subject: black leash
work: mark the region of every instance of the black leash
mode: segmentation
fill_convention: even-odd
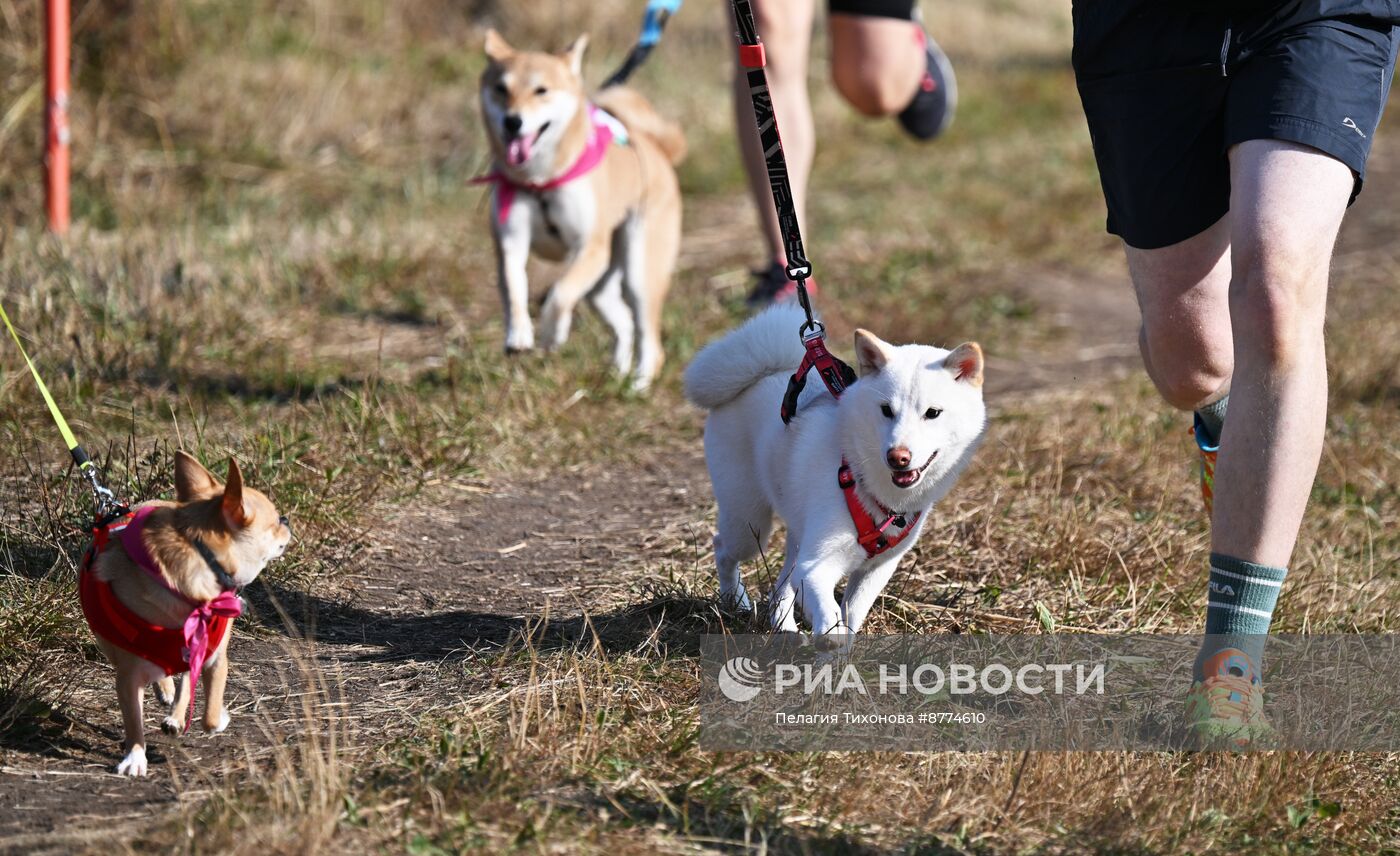
[[[620,67],[603,83],[602,88],[622,84],[643,64],[660,40],[665,27],[669,20],[680,8],[683,0],[649,0],[644,14],[642,28],[639,38]]]
[[[791,378],[783,401],[781,416],[786,424],[796,414],[798,397],[804,387],[807,370],[815,368],[833,396],[837,397],[857,379],[854,370],[827,350],[824,345],[825,328],[814,316],[806,281],[811,275],[812,269],[805,252],[772,99],[765,74],[766,57],[753,14],[751,0],[731,0],[738,31],[739,61],[745,69],[757,127],[764,154],[765,165],[787,259],[785,273],[795,283],[798,299],[807,319],[798,330],[807,352],[799,369]]]

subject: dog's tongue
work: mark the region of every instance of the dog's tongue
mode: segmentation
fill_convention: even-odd
[[[507,159],[510,165],[519,166],[525,163],[531,155],[533,140],[532,136],[522,134],[509,142],[507,148]]]

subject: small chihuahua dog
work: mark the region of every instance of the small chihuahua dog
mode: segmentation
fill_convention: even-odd
[[[265,495],[245,485],[237,464],[230,458],[227,483],[221,482],[189,454],[178,452],[175,477],[177,501],[151,501],[135,507],[130,517],[101,530],[81,572],[80,589],[84,611],[100,647],[116,669],[116,688],[125,731],[125,756],[116,769],[119,774],[143,777],[147,772],[143,719],[143,690],[158,681],[158,697],[172,708],[162,725],[167,732],[180,733],[186,725],[195,676],[187,675],[176,689],[174,676],[197,667],[206,696],[203,726],[208,733],[221,733],[230,722],[223,698],[229,667],[227,652],[232,618],[242,611],[236,592],[256,578],[269,561],[283,555],[292,534],[289,524]]]

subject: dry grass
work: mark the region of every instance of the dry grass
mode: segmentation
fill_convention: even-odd
[[[343,694],[336,692],[305,651],[287,644],[283,657],[295,667],[285,686],[299,688],[300,703],[288,720],[277,722],[266,719],[255,723],[270,747],[261,758],[242,769],[231,765],[217,771],[193,767],[194,781],[174,783],[183,794],[188,807],[167,823],[134,838],[130,845],[137,850],[147,844],[160,848],[172,847],[186,851],[250,854],[283,853],[311,853],[335,850],[333,843],[349,803],[350,779],[354,767],[345,758],[347,730],[342,712],[348,703]]]
[[[0,0],[0,293],[85,442],[128,497],[168,493],[172,447],[189,447],[212,463],[232,452],[298,523],[298,548],[266,574],[233,657],[244,710],[231,742],[170,744],[154,784],[126,803],[96,770],[113,752],[107,680],[70,596],[86,501],[16,360],[0,349],[0,764],[49,771],[46,788],[72,797],[43,816],[78,832],[54,839],[21,812],[0,808],[0,848],[308,851],[863,852],[1392,852],[1400,850],[1400,784],[1393,757],[1275,754],[1239,758],[1120,754],[702,754],[696,748],[697,637],[730,621],[714,611],[707,530],[712,512],[698,463],[699,416],[680,401],[676,373],[699,345],[743,316],[737,304],[756,253],[726,103],[729,41],[720,7],[689,4],[638,83],[669,115],[684,116],[693,154],[682,170],[688,230],[668,321],[670,368],[650,400],[629,396],[605,372],[605,337],[589,317],[562,359],[504,360],[480,191],[465,184],[484,162],[473,106],[479,30],[490,21],[519,42],[559,47],[582,29],[593,32],[592,79],[620,59],[639,10],[634,3],[90,1],[76,9],[76,230],[60,243],[40,233],[38,0]],[[813,74],[821,140],[808,234],[839,345],[857,323],[900,339],[947,342],[976,336],[992,354],[994,429],[976,464],[875,611],[875,630],[1034,632],[1037,601],[1067,630],[1190,631],[1198,626],[1208,540],[1194,493],[1185,420],[1162,407],[1122,346],[1126,293],[1117,246],[1101,233],[1103,208],[1067,59],[1068,6],[1011,0],[928,10],[959,66],[964,102],[952,136],[928,149],[912,147],[890,123],[858,123]],[[1386,632],[1397,615],[1400,353],[1394,220],[1384,197],[1400,184],[1399,149],[1382,134],[1372,175],[1339,252],[1330,320],[1333,385],[1329,443],[1277,629]],[[1287,809],[1337,801],[1341,815],[1294,826]],[[636,496],[667,477],[678,491],[658,510]],[[503,496],[544,521],[490,518]],[[553,584],[552,605],[506,578]],[[405,520],[444,520],[427,543]],[[91,794],[108,794],[108,819],[93,818]],[[494,609],[463,602],[487,585]],[[520,537],[529,549],[497,555]]]

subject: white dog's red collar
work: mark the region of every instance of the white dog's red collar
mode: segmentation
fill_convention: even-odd
[[[583,152],[571,167],[554,179],[536,184],[515,181],[496,168],[485,175],[472,179],[473,184],[490,184],[495,186],[498,223],[505,223],[518,192],[538,193],[555,189],[580,178],[592,171],[601,163],[611,143],[616,139],[622,146],[627,144],[626,130],[618,119],[590,103],[588,107],[593,133]]]
[[[877,524],[857,495],[855,476],[843,457],[838,473],[838,483],[843,492],[850,516],[856,528],[858,542],[871,559],[896,546],[916,528],[921,512],[908,515],[892,511],[876,501],[876,506],[885,517],[884,521]],[[887,534],[887,530],[893,525],[897,530],[892,534]]]

